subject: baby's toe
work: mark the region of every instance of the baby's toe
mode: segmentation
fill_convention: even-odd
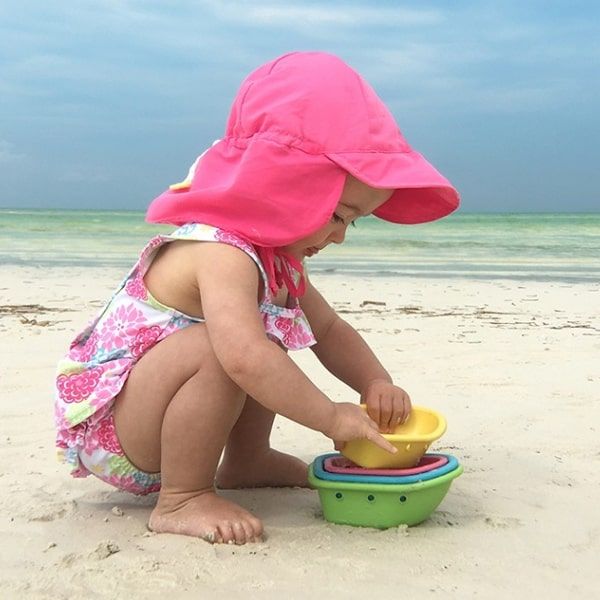
[[[242,521],[242,523],[244,530],[244,534],[246,538],[246,543],[251,543],[256,541],[256,539],[254,533],[254,529],[250,523],[246,520]]]
[[[220,543],[222,542],[221,537],[217,529],[214,530],[205,532],[200,536],[203,540],[208,542],[212,544],[216,543]]]
[[[253,516],[248,519],[247,523],[251,528],[253,533],[252,536],[255,540],[262,540],[264,531],[262,522],[256,517]]]
[[[247,540],[247,536],[246,531],[242,523],[243,522],[235,521],[232,525],[234,535],[234,539],[235,543],[241,545],[245,544]]]
[[[226,521],[219,524],[218,529],[221,539],[221,543],[233,543],[235,540],[235,535],[232,526],[230,522]]]

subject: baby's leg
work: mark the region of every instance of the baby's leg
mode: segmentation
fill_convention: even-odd
[[[241,414],[231,432],[226,445],[222,463],[217,472],[217,485],[221,488],[273,487],[307,487],[307,464],[297,458],[270,448],[270,435],[275,415],[248,395]]]
[[[115,404],[115,425],[120,442],[129,460],[139,468],[149,472],[161,471],[161,488],[157,504],[150,517],[149,526],[153,531],[179,533],[202,537],[209,540],[242,543],[259,539],[262,534],[262,524],[251,513],[215,494],[214,479],[219,458],[231,429],[239,416],[245,399],[245,393],[227,376],[214,354],[204,325],[198,324],[174,333],[147,352],[134,367]]]

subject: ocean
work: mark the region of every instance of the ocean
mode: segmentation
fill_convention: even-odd
[[[463,214],[459,212],[439,221],[422,225],[396,226],[372,217],[359,219],[356,228],[348,228],[345,244],[332,246],[308,260],[310,273],[323,272],[414,277],[464,277],[482,279],[499,279],[580,282],[600,282],[600,214]],[[158,232],[169,232],[172,227],[151,225],[144,222],[144,212],[127,211],[21,210],[0,209],[0,265],[30,265],[46,268],[57,266],[116,267],[127,269],[134,261],[145,242]]]

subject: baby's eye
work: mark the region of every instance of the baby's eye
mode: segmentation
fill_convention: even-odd
[[[336,213],[334,213],[331,218],[332,222],[337,223],[344,223],[344,219],[339,215]]]

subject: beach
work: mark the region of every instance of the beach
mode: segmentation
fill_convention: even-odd
[[[417,527],[382,531],[334,525],[323,520],[317,493],[306,489],[223,491],[224,495],[258,514],[268,531],[264,543],[244,547],[212,546],[199,540],[150,533],[145,526],[154,500],[121,493],[92,477],[75,481],[55,458],[52,404],[54,367],[73,337],[103,305],[149,237],[169,230],[146,225],[140,213],[77,211],[2,211],[0,224],[0,349],[3,431],[1,458],[3,544],[0,574],[3,596],[44,598],[157,596],[228,598],[244,593],[252,597],[321,597],[358,598],[403,593],[412,598],[445,597],[597,597],[600,585],[595,569],[600,523],[595,506],[600,488],[597,421],[600,416],[598,359],[600,347],[600,218],[596,215],[461,215],[419,227],[398,230],[374,219],[362,220],[343,246],[334,246],[308,262],[311,279],[338,312],[364,336],[399,385],[408,391],[414,404],[433,408],[447,417],[448,431],[430,450],[454,454],[465,468],[434,515]],[[272,445],[309,461],[333,448],[325,437],[278,416]],[[333,401],[357,400],[357,395],[333,378],[306,349],[291,356]]]
[[[600,592],[597,558],[600,554],[600,521],[597,508],[600,489],[599,430],[600,285],[598,281],[522,280],[515,278],[372,276],[359,273],[314,272],[312,281],[336,309],[365,337],[399,385],[408,391],[414,404],[431,407],[446,416],[449,430],[430,450],[455,454],[465,469],[434,514],[419,526],[381,531],[328,524],[322,517],[317,492],[305,489],[223,491],[224,495],[251,510],[265,522],[266,541],[245,546],[212,545],[197,539],[150,533],[145,526],[154,500],[121,493],[92,477],[76,481],[55,458],[52,413],[52,389],[55,364],[73,337],[102,305],[124,273],[120,266],[40,266],[25,264],[0,264],[0,352],[2,404],[2,443],[0,453],[1,510],[0,585],[2,598],[171,598],[353,598],[401,596],[407,598],[597,598]],[[333,450],[329,439],[278,416],[272,444],[309,462],[318,454]],[[305,350],[291,355],[321,389],[336,401],[357,400],[356,394],[337,381]]]

